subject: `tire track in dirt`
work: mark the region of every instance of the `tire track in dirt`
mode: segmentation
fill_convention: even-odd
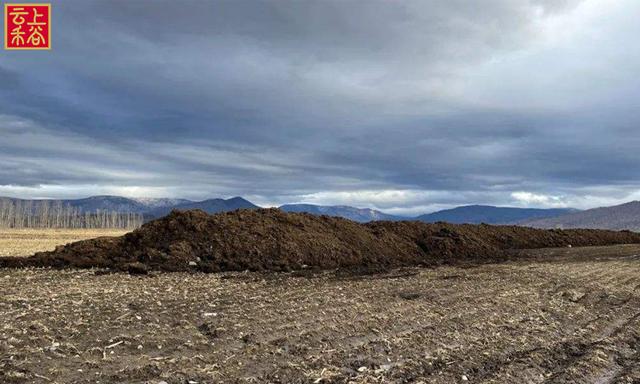
[[[593,341],[585,346],[574,359],[567,360],[560,364],[556,372],[545,382],[552,383],[589,382],[600,384],[615,383],[629,367],[638,363],[638,353],[637,346],[638,340],[637,330],[640,312],[636,312],[629,317],[617,320]],[[574,376],[580,377],[580,371],[593,371],[583,376],[585,377],[577,381]],[[630,349],[634,351],[631,355],[623,352]]]
[[[60,382],[184,382],[210,382],[329,383],[461,383],[464,375],[470,383],[629,383],[640,379],[638,372],[639,291],[635,290],[640,274],[640,259],[612,259],[632,251],[627,247],[611,247],[609,251],[573,248],[552,261],[522,261],[463,268],[448,266],[432,269],[409,269],[402,278],[388,278],[401,273],[348,277],[328,272],[305,278],[284,274],[242,273],[213,274],[161,273],[144,278],[119,273],[97,276],[90,271],[0,270],[0,286],[6,300],[0,300],[0,316],[7,321],[0,323],[0,383],[46,383],[35,374]],[[204,324],[222,328],[219,334],[199,327]],[[608,260],[590,261],[588,254],[595,254]]]
[[[640,316],[640,299],[629,294],[629,283],[637,283],[637,264],[630,265],[627,261],[618,261],[608,264],[597,263],[588,267],[584,273],[578,276],[574,284],[580,286],[584,289],[591,287],[593,290],[578,300],[590,310],[596,312],[610,311],[609,316],[599,316],[585,326],[590,327],[599,322],[602,329],[590,342],[576,345],[582,348],[572,351],[567,358],[561,359],[556,370],[543,382],[550,383],[587,382],[600,383],[613,383],[625,369],[624,365],[619,364],[620,352],[637,342],[637,323]],[[566,344],[560,344],[551,355],[566,356]],[[581,372],[595,371],[581,377]],[[613,322],[607,322],[607,318],[615,318]],[[635,257],[625,259],[630,260]],[[630,360],[635,363],[635,359]]]
[[[631,274],[628,270],[629,264],[625,262],[612,265],[600,264],[594,268],[590,268],[577,276],[562,276],[562,271],[555,272],[547,270],[546,277],[556,275],[555,283],[550,283],[556,287],[548,292],[552,295],[566,289],[578,288],[599,290],[600,294],[596,292],[593,296],[598,297],[602,292],[604,297],[594,302],[583,301],[582,305],[592,312],[604,311],[609,312],[608,316],[597,315],[588,318],[578,334],[589,334],[594,323],[603,329],[598,335],[585,341],[583,337],[576,337],[550,345],[515,351],[507,354],[499,354],[484,360],[474,366],[467,367],[467,370],[474,373],[474,381],[485,382],[493,382],[499,377],[508,377],[507,371],[513,366],[525,364],[527,369],[532,369],[531,361],[541,361],[540,371],[546,371],[548,377],[540,376],[538,382],[559,383],[567,382],[594,383],[600,381],[593,372],[586,381],[577,380],[564,376],[564,372],[580,367],[581,361],[589,361],[590,357],[603,343],[603,338],[611,338],[628,330],[638,317],[638,298],[627,298],[621,301],[613,301],[608,298],[613,295],[624,296],[624,284],[615,283],[615,274],[621,271]],[[600,367],[601,377],[615,378],[619,375],[617,359],[611,358],[611,364]],[[453,365],[464,365],[464,357],[452,362],[448,361]],[[620,319],[607,326],[606,320],[611,317]],[[608,284],[613,286],[613,292],[604,289]],[[589,284],[581,280],[590,279]],[[636,263],[632,269],[638,270]],[[631,281],[636,279],[630,276]]]

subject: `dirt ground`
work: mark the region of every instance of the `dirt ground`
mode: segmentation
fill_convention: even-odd
[[[123,273],[97,274],[92,270],[0,269],[0,383],[292,383],[640,383],[640,245],[541,250],[534,251],[535,259],[462,268],[447,266],[430,269],[402,269],[378,275],[352,276],[331,272],[300,277],[299,273],[154,273],[140,277]]]
[[[82,240],[105,236],[121,236],[128,232],[124,230],[104,229],[14,229],[0,228],[0,256],[27,256],[39,251],[52,251],[57,246]]]
[[[140,228],[121,237],[85,240],[57,248],[50,252],[40,252],[29,258],[0,257],[0,268],[12,267],[101,268],[144,274],[151,270],[170,272],[274,271],[352,269],[380,271],[401,267],[431,267],[436,265],[503,261],[507,259],[506,250],[575,246],[599,246],[619,244],[640,244],[640,232],[573,229],[569,230],[544,230],[515,226],[505,226],[435,223],[413,221],[393,222],[385,221],[362,224],[341,218],[300,213],[286,213],[277,209],[254,209],[228,212],[211,215],[199,210],[175,211],[164,217],[147,223]]]

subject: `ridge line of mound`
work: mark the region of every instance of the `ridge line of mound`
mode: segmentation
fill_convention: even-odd
[[[640,242],[640,234],[627,231],[616,232],[603,230],[545,230],[514,226],[504,226],[411,222],[375,222],[360,224],[346,219],[302,213],[286,213],[277,209],[236,210],[235,211],[210,215],[200,210],[174,211],[162,218],[148,223],[136,230],[121,237],[92,239],[61,246],[50,252],[41,252],[27,258],[0,258],[0,267],[110,268],[116,270],[202,271],[209,272],[253,270],[287,271],[308,268],[324,269],[349,268],[383,269],[405,266],[428,266],[446,263],[465,262],[486,262],[503,260],[506,256],[505,250],[550,247],[608,245]]]

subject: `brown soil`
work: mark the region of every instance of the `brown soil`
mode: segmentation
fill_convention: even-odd
[[[51,252],[42,252],[28,258],[0,258],[0,267],[21,267],[26,266],[49,267],[107,268],[143,274],[150,270],[173,271],[198,271],[210,272],[247,270],[256,271],[266,270],[285,271],[307,269],[361,268],[374,271],[403,266],[428,266],[446,263],[498,261],[507,258],[505,250],[550,247],[606,245],[628,243],[640,243],[640,234],[626,231],[618,232],[598,230],[543,230],[511,226],[432,224],[417,222],[377,222],[362,224],[339,218],[298,213],[285,213],[276,209],[243,210],[213,215],[197,210],[182,212],[175,211],[163,218],[149,223],[137,230],[121,237],[103,238],[82,241],[59,247]]]
[[[324,384],[448,384],[455,383],[640,384],[640,244],[603,247],[542,249],[526,251],[535,258],[466,268],[455,266],[398,269],[389,273],[363,276],[345,276],[332,271],[319,272],[311,278],[295,277],[296,273],[224,272],[218,274],[153,272],[143,277],[120,273],[97,275],[88,270],[0,269],[0,383],[15,384],[207,383]]]

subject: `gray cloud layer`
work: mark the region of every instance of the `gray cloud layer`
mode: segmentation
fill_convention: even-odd
[[[492,0],[480,2],[456,1],[318,1],[314,2],[272,1],[64,1],[53,3],[53,50],[49,52],[2,52],[0,64],[0,194],[59,197],[103,193],[200,198],[241,194],[264,204],[298,201],[368,205],[399,213],[424,211],[454,204],[479,203],[586,207],[640,197],[638,112],[640,53],[637,2]]]

